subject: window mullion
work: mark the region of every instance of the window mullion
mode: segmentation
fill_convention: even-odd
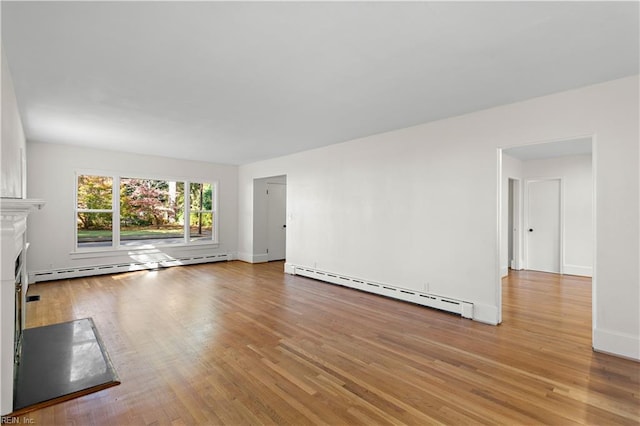
[[[112,220],[112,246],[116,249],[120,247],[120,176],[113,176],[113,185]]]
[[[213,182],[212,185],[212,213],[211,211],[212,217],[212,242],[218,242],[218,219],[217,215],[218,205],[218,182]]]
[[[74,239],[75,251],[77,251],[79,247],[78,240],[78,225],[80,209],[78,207],[79,199],[78,201],[79,183],[79,174],[75,171],[75,191],[74,198],[75,202],[74,215]]]
[[[186,180],[184,183],[184,192],[185,190],[184,199],[184,243],[189,245],[190,239],[190,217],[191,211],[190,207],[191,203],[191,186],[190,188],[191,182]]]
[[[112,213],[113,210],[111,209],[88,209],[84,208],[86,209],[76,209],[76,213]]]

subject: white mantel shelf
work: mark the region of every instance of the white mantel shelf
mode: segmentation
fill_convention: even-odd
[[[45,201],[41,199],[29,199],[7,198],[0,198],[0,214],[5,215],[24,213],[28,213],[32,211],[37,209],[41,209],[44,205]]]

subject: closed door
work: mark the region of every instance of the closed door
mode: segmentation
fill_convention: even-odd
[[[528,181],[528,188],[527,207],[528,217],[526,232],[527,238],[527,269],[546,272],[561,273],[561,255],[561,182],[558,178],[545,180]]]
[[[285,259],[286,255],[286,184],[267,183],[267,199],[268,205],[267,209],[268,249],[268,261]]]

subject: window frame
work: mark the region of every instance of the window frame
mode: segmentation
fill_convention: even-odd
[[[75,173],[74,196],[74,247],[76,252],[79,249],[78,244],[78,217],[79,213],[110,213],[112,216],[112,225],[111,248],[116,247],[116,232],[115,228],[116,224],[116,212],[114,208],[116,193],[116,177],[109,173],[104,173],[92,171],[87,171],[83,173],[77,172]],[[111,199],[111,209],[96,209],[78,208],[78,198],[79,180],[80,176],[90,176],[111,178],[112,188]],[[89,249],[104,249],[100,247],[93,247]],[[119,241],[119,228],[118,230],[118,239]],[[118,217],[119,215],[119,205],[118,207]],[[118,240],[117,245],[119,247],[119,242]],[[119,185],[119,178],[118,180],[118,187]],[[90,248],[85,248],[86,250]]]
[[[170,181],[183,183],[185,188],[184,215],[184,230],[182,242],[153,243],[153,248],[191,247],[204,246],[217,246],[219,242],[219,223],[218,216],[219,196],[218,192],[219,184],[217,180],[206,178],[191,178],[150,175],[135,173],[111,172],[96,170],[80,170],[75,170],[74,197],[74,253],[109,252],[117,252],[150,249],[150,244],[141,244],[140,246],[122,245],[121,240],[120,193],[121,179],[132,179]],[[211,239],[201,239],[191,240],[190,224],[191,206],[191,193],[186,191],[192,183],[201,184],[210,184],[212,191],[212,201],[211,210],[201,210],[202,213],[212,213],[212,234]],[[90,213],[112,213],[112,238],[111,245],[100,247],[82,247],[78,242],[78,214],[83,212]],[[78,204],[79,176],[95,176],[112,178],[112,202],[111,209],[79,209]]]
[[[217,183],[204,181],[185,181],[185,188],[189,188],[189,202],[185,202],[185,218],[189,218],[189,225],[185,225],[185,240],[192,244],[196,243],[199,241],[208,241],[205,239],[201,239],[191,240],[191,229],[190,222],[192,213],[211,213],[212,217],[212,239],[216,241],[217,231],[216,225],[217,223]],[[191,184],[198,184],[203,185],[208,183],[211,187],[212,197],[210,210],[204,210],[204,209],[192,211],[191,208]]]

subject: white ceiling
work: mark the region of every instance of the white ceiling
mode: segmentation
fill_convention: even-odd
[[[7,55],[28,139],[223,163],[243,164],[517,101],[639,73],[639,2],[306,2],[2,2],[2,43]]]

